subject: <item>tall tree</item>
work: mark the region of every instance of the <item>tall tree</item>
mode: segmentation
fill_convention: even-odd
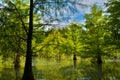
[[[23,76],[22,80],[34,80],[34,78],[32,70],[32,40],[33,26],[33,0],[30,0],[30,8],[29,21],[29,27],[27,37],[27,45],[26,58],[25,67]]]
[[[105,43],[104,38],[106,34],[106,28],[105,30],[106,25],[105,27],[106,21],[105,16],[103,16],[103,13],[101,8],[98,8],[95,4],[92,8],[91,12],[90,14],[86,14],[85,16],[86,20],[86,24],[85,24],[87,36],[85,40],[84,41],[85,45],[86,44],[85,46],[86,50],[88,53],[88,55],[93,54],[91,55],[97,58],[97,63],[101,64],[102,63],[102,59],[101,56],[104,55],[104,49],[103,51]]]
[[[12,2],[8,0],[4,0],[2,6],[1,4],[1,9],[0,13],[1,12],[0,16],[3,16],[0,19],[1,25],[1,29],[2,33],[1,34],[1,38],[2,42],[6,43],[4,44],[2,44],[2,48],[1,49],[3,53],[2,55],[4,56],[6,55],[10,55],[6,57],[10,57],[11,55],[11,57],[15,56],[15,67],[20,66],[20,55],[25,52],[25,48],[26,49],[24,46],[26,45],[26,30],[23,29],[25,28],[23,27],[28,26],[24,24],[24,20],[25,22],[28,18],[26,17],[27,15],[25,16],[22,14],[26,12],[27,12],[28,9],[25,9],[29,7],[27,6],[25,6],[23,11],[23,6],[18,5],[18,2],[20,2],[19,4],[23,5],[23,3],[21,3],[21,2],[17,0],[14,2]],[[28,2],[24,3],[24,4],[28,4],[26,3]],[[23,20],[23,16],[24,18]],[[5,4],[7,5],[4,5]]]
[[[73,60],[76,61],[77,59],[77,55],[79,55],[82,45],[81,41],[82,37],[81,39],[82,31],[82,25],[77,23],[71,23],[71,24],[64,28],[63,31],[63,36],[66,40],[67,41],[63,43],[66,45],[66,53],[70,53],[69,54],[71,53],[73,56]]]
[[[120,49],[120,1],[118,0],[108,0],[108,2],[106,4],[108,16],[109,16],[108,21],[108,27],[110,32],[111,30],[112,34],[111,35],[113,39],[113,43],[112,41],[113,45],[116,45],[116,49]]]
[[[66,45],[68,45],[68,48],[70,48],[71,52],[69,52],[73,54],[73,59],[74,63],[73,61],[75,67],[77,65],[76,61],[77,63],[77,56],[80,55],[80,52],[82,48],[82,44],[81,39],[82,41],[82,36],[83,28],[82,30],[83,26],[81,24],[73,23],[69,25],[68,28],[68,35],[69,33],[67,40],[68,41]]]

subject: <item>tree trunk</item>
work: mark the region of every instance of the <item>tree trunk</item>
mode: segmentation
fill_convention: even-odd
[[[101,55],[99,53],[97,57],[97,62],[98,64],[102,64],[102,62]]]
[[[21,79],[20,74],[20,67],[15,67],[15,68],[16,80],[21,80],[20,77]]]
[[[34,78],[32,70],[32,48],[31,50],[32,44],[32,38],[33,24],[33,0],[30,0],[30,14],[29,21],[30,19],[29,24],[29,30],[27,36],[27,47],[26,56],[26,60],[25,65],[24,72],[22,80],[34,80]]]
[[[74,61],[77,60],[76,54],[74,52],[73,59]]]
[[[77,60],[77,57],[75,53],[74,52],[73,59],[73,64],[75,68],[76,66],[77,62],[76,64]]]
[[[14,65],[15,68],[19,68],[20,66],[20,54],[18,52],[15,58]]]
[[[75,60],[73,60],[73,65],[75,69],[77,65],[77,61]]]
[[[16,80],[20,80],[20,53],[17,52],[17,54],[15,58],[14,65],[16,76]]]
[[[102,80],[102,64],[97,64],[98,70],[98,80]]]

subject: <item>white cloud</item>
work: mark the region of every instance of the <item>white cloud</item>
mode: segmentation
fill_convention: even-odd
[[[106,0],[105,0],[79,0],[79,3],[86,5],[86,7],[78,6],[77,7],[81,14],[89,13],[90,12],[90,8],[95,4],[101,7],[103,7],[105,1],[106,3]]]
[[[107,0],[83,0],[79,2],[81,2],[81,3],[91,6],[95,4],[102,4]]]
[[[74,18],[68,21],[72,22],[77,21],[74,19],[78,16],[80,18],[79,22],[84,23],[86,21],[79,16],[81,15],[77,15],[80,14],[82,15],[80,16],[84,16],[84,14],[89,13],[90,13],[91,9],[91,7],[95,4],[102,8],[104,8],[104,3],[108,0],[78,0],[78,3],[80,3],[86,6],[78,5],[76,5],[76,6],[79,11],[77,12],[76,13],[76,14],[72,15],[72,18]],[[77,17],[77,19],[78,19],[78,18]]]
[[[69,7],[68,5],[66,8],[67,9],[61,9],[63,14],[65,15],[61,17],[61,16],[57,17],[62,20],[60,22],[54,21],[53,24],[59,24],[66,25],[72,22],[79,22],[84,23],[85,21],[84,17],[83,19],[84,14],[89,13],[90,13],[91,10],[90,10],[93,5],[95,4],[99,6],[103,7],[104,3],[106,0],[76,0],[76,1],[78,4],[79,5],[76,5],[78,11],[74,13],[71,13],[71,11],[67,10]],[[69,19],[66,19],[69,21],[64,21],[66,20],[62,18],[64,17],[69,17]],[[82,3],[84,6],[81,5]],[[71,4],[70,6],[72,6]],[[80,6],[79,4],[80,3]],[[54,17],[54,14],[53,15]]]

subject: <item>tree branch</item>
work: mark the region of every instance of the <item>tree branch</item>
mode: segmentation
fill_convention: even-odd
[[[20,13],[15,5],[11,2],[11,3],[15,8],[15,9],[17,12],[18,13],[18,17],[19,17],[23,27],[26,33],[28,34],[28,32],[24,22],[22,18]]]

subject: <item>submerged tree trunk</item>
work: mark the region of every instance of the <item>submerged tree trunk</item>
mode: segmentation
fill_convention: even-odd
[[[102,64],[97,64],[98,70],[98,80],[102,80],[102,73],[103,75],[102,70]]]
[[[30,19],[29,24],[29,30],[27,36],[27,47],[26,56],[26,60],[25,65],[24,72],[22,80],[34,80],[34,78],[32,70],[32,48],[31,50],[32,44],[32,38],[33,24],[33,0],[30,0],[30,16],[29,21]]]
[[[73,62],[75,68],[77,64],[77,57],[75,53],[74,53],[73,58]]]
[[[75,60],[73,60],[73,65],[75,69],[77,65],[77,61]]]
[[[14,65],[15,68],[19,68],[20,66],[20,54],[18,52],[15,58]]]
[[[18,51],[17,54],[15,58],[14,65],[16,76],[16,80],[20,80],[20,53]]]
[[[77,59],[77,57],[75,53],[74,52],[73,59],[75,62]]]
[[[16,80],[21,80],[20,77],[21,79],[20,74],[20,67],[15,67],[15,68]]]
[[[100,53],[98,53],[97,59],[97,63],[100,64],[102,64],[102,59]]]

